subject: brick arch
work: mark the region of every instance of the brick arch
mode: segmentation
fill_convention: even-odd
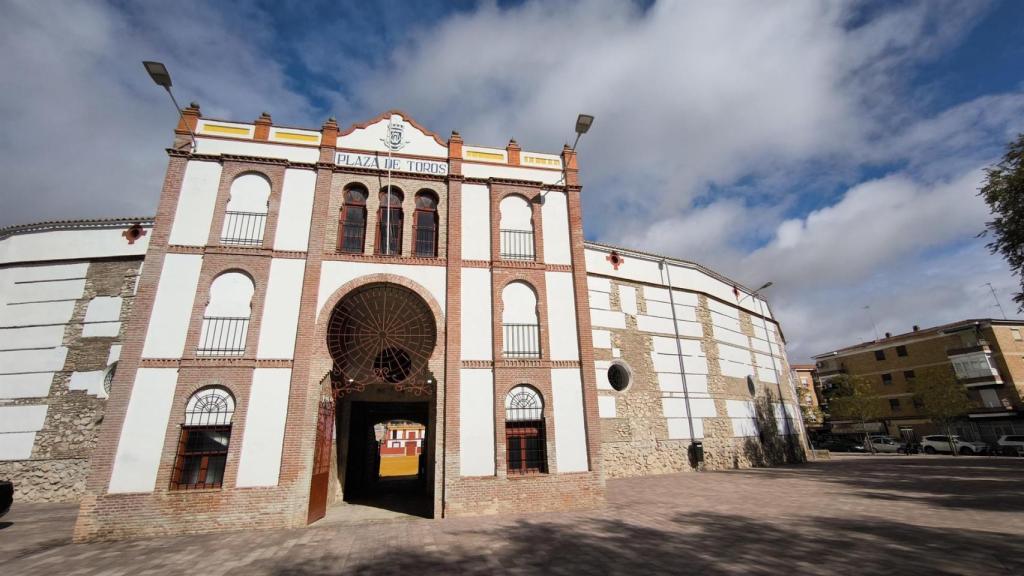
[[[315,388],[323,377],[333,366],[333,360],[327,348],[327,326],[332,312],[340,301],[357,289],[370,284],[387,283],[399,285],[412,290],[425,302],[433,314],[437,333],[435,347],[428,362],[428,367],[434,375],[435,389],[439,387],[443,381],[444,365],[444,347],[446,330],[445,317],[439,305],[427,289],[413,280],[403,276],[386,273],[376,273],[355,278],[337,288],[325,302],[318,312],[311,350],[311,366],[309,386]]]

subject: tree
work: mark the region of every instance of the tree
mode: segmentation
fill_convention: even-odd
[[[843,420],[852,420],[860,424],[864,433],[864,442],[873,453],[875,448],[868,439],[867,423],[877,420],[885,414],[883,400],[876,392],[872,381],[862,376],[851,377],[844,374],[830,378],[831,388],[829,394],[829,413],[832,418]]]
[[[1007,261],[1013,273],[1020,278],[1021,292],[1014,294],[1013,299],[1018,305],[1018,311],[1024,311],[1024,134],[1020,134],[1015,141],[1009,144],[1006,154],[1000,162],[986,169],[986,181],[979,193],[987,203],[994,218],[986,223],[986,229],[979,236],[991,235],[992,239],[987,245],[992,254],[1001,253]]]
[[[920,412],[934,423],[941,427],[948,440],[952,454],[956,455],[957,451],[951,436],[950,428],[952,423],[964,415],[976,405],[969,398],[966,388],[957,379],[951,365],[926,368],[917,372],[912,388]]]

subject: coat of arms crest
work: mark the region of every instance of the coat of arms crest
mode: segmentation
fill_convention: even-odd
[[[388,130],[387,139],[385,143],[388,148],[393,151],[399,151],[407,142],[403,140],[404,132],[404,123],[398,116],[392,116],[388,125]]]

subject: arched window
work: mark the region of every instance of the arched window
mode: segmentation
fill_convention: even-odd
[[[226,244],[248,246],[262,246],[269,198],[271,190],[270,182],[261,174],[247,173],[239,176],[232,182],[221,235],[221,243]]]
[[[402,208],[403,194],[397,187],[384,188],[380,193],[380,205],[378,215],[377,254],[384,255],[401,255],[403,220],[403,212]]]
[[[438,230],[437,197],[432,191],[424,190],[417,193],[415,199],[414,233],[415,241],[414,255],[422,257],[437,257],[437,234]]]
[[[543,408],[543,399],[537,390],[527,385],[518,385],[508,392],[505,400],[506,416],[505,420],[506,438],[507,470],[508,474],[547,473],[546,441]]]
[[[541,352],[536,292],[529,284],[519,281],[514,281],[505,286],[502,292],[503,354],[507,358],[540,358]]]
[[[228,450],[235,402],[230,392],[220,387],[209,387],[198,391],[189,398],[179,440],[171,482],[171,489],[191,489],[218,488],[222,485]]]
[[[529,202],[524,197],[516,195],[508,195],[499,203],[500,217],[499,231],[500,237],[500,249],[499,254],[502,259],[521,260],[535,260],[535,248],[532,212]]]
[[[248,327],[251,313],[251,300],[254,293],[253,281],[247,275],[237,272],[227,272],[215,278],[210,288],[210,298],[205,310],[197,353],[198,356],[240,356],[244,354]]]
[[[366,202],[368,195],[366,189],[359,185],[354,185],[347,188],[344,193],[344,203],[339,220],[339,238],[338,247],[339,251],[349,253],[362,253],[364,249],[366,221]]]

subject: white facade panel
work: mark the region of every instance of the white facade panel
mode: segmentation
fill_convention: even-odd
[[[590,290],[588,291],[589,307],[593,309],[610,310],[610,295],[609,293]]]
[[[20,281],[18,273],[27,269],[18,268],[9,270],[12,280],[6,285],[0,283],[0,289],[5,293],[0,302],[10,303],[51,302],[57,300],[76,300],[83,296],[86,281],[84,277],[38,281]],[[4,314],[0,311],[0,317]]]
[[[137,373],[121,432],[110,481],[108,493],[150,492],[154,489],[177,379],[177,368],[139,368]]]
[[[217,162],[201,161],[192,160],[186,167],[169,241],[171,245],[205,246],[208,242],[222,170],[221,164]]]
[[[461,272],[461,310],[462,318],[460,323],[461,337],[461,359],[466,360],[491,360],[493,355],[491,272],[485,268],[463,268]]]
[[[677,323],[677,328],[679,336],[684,336],[696,338],[700,338],[703,337],[703,326],[698,322],[694,322],[679,320]]]
[[[611,289],[610,279],[591,276],[587,277],[588,290],[600,292],[610,293]]]
[[[689,428],[690,424],[686,418],[667,418],[667,429],[669,439],[681,439],[683,440],[690,439]],[[694,435],[696,439],[700,439],[704,437],[703,422],[700,418],[693,418],[692,423],[694,430]]]
[[[491,260],[490,205],[490,193],[488,185],[472,184],[463,184],[462,189],[462,214],[461,221],[462,243],[462,260]]]
[[[490,164],[480,164],[468,162],[464,162],[462,166],[463,175],[468,178],[487,178],[491,177],[535,181],[550,185],[559,183],[562,179],[562,171],[523,168]]]
[[[102,398],[106,398],[106,394],[104,388],[104,378],[107,370],[100,370],[98,371],[73,372],[69,381],[68,386],[69,390],[83,390],[88,394]]]
[[[0,433],[0,461],[22,460],[26,460],[30,459],[32,450],[37,432],[21,432],[19,433]]]
[[[715,339],[729,344],[746,348],[750,347],[750,342],[748,337],[740,332],[736,332],[718,325],[713,325],[713,335]]]
[[[291,169],[286,169],[282,190],[280,209],[274,243],[274,250],[307,252],[316,180],[316,173],[311,170]]]
[[[121,297],[96,297],[89,301],[85,316],[82,337],[100,336],[117,336],[120,330],[120,315],[123,301]]]
[[[723,314],[713,311],[711,313],[712,324],[716,327],[721,327],[738,333],[742,331],[742,330],[739,320]]]
[[[375,274],[390,274],[407,278],[425,288],[443,314],[446,306],[446,268],[442,266],[430,266],[333,261],[324,261],[322,267],[317,306],[318,311],[322,309],[327,299],[340,287],[351,280]]]
[[[42,429],[48,408],[48,405],[20,405],[16,406],[0,406],[0,433],[25,432],[35,432]]]
[[[607,330],[592,330],[592,340],[595,349],[608,349],[612,348],[611,333]]]
[[[620,328],[625,328],[625,315],[621,312],[597,310],[591,310],[591,319],[593,327]]]
[[[637,326],[639,331],[644,332],[667,334],[675,334],[671,318],[664,318],[642,315],[637,315]]]
[[[572,272],[545,272],[548,312],[548,322],[550,354],[552,360],[579,360],[579,349],[574,289]]]
[[[614,390],[609,381],[607,373],[611,365],[611,361],[603,360],[595,360],[596,387],[600,390]]]
[[[41,326],[33,327],[0,329],[0,351],[8,350],[31,348],[56,347],[62,345],[66,325],[56,325],[54,326]],[[5,371],[1,366],[0,372]]]
[[[39,373],[0,375],[0,399],[35,398],[40,398],[48,396],[53,378],[53,372],[43,372]]]
[[[734,437],[755,437],[759,435],[756,419],[752,418],[731,418],[731,421]]]
[[[75,300],[20,304],[7,304],[3,309],[0,318],[0,325],[7,327],[13,327],[32,326],[46,324],[65,324],[70,321],[75,307]]]
[[[588,471],[588,459],[584,421],[582,383],[578,369],[552,369],[552,400],[554,416],[557,469],[559,473]]]
[[[778,383],[775,371],[771,368],[759,367],[757,369],[758,379],[763,382]]]
[[[544,191],[544,203],[541,208],[543,232],[544,261],[549,264],[571,264],[570,237],[566,193],[559,191]]]
[[[623,312],[634,316],[638,313],[637,298],[637,292],[635,288],[621,285],[619,287],[620,307]]]
[[[145,255],[149,240],[149,234],[138,239],[132,245],[126,242],[122,232],[128,228],[129,224],[119,224],[108,227],[83,229],[66,229],[17,234],[0,241],[0,264],[19,262],[69,260],[119,256],[140,256]]]
[[[278,484],[290,387],[291,369],[285,368],[257,368],[254,372],[250,398],[248,403],[245,428],[238,470],[237,487],[274,486]]]
[[[718,344],[719,357],[722,359],[740,363],[751,364],[751,355],[749,350],[723,344]]]
[[[263,316],[257,351],[257,359],[293,359],[296,339],[305,264],[305,260],[276,258],[271,261],[266,299],[263,309]]]
[[[183,352],[202,265],[202,256],[183,254],[166,254],[154,302],[142,355],[143,358],[180,358]]]
[[[731,377],[744,378],[752,375],[754,371],[751,365],[719,359],[720,370],[723,376]]]
[[[61,347],[41,349],[10,351],[0,352],[0,372],[7,374],[38,372],[52,372],[62,370],[67,356],[67,347]]]
[[[616,398],[613,396],[599,396],[598,400],[599,418],[616,418]]]
[[[488,369],[461,369],[460,374],[460,405],[459,409],[460,427],[460,475],[465,476],[493,476],[495,472],[494,411],[495,402],[494,397],[493,372]]]

